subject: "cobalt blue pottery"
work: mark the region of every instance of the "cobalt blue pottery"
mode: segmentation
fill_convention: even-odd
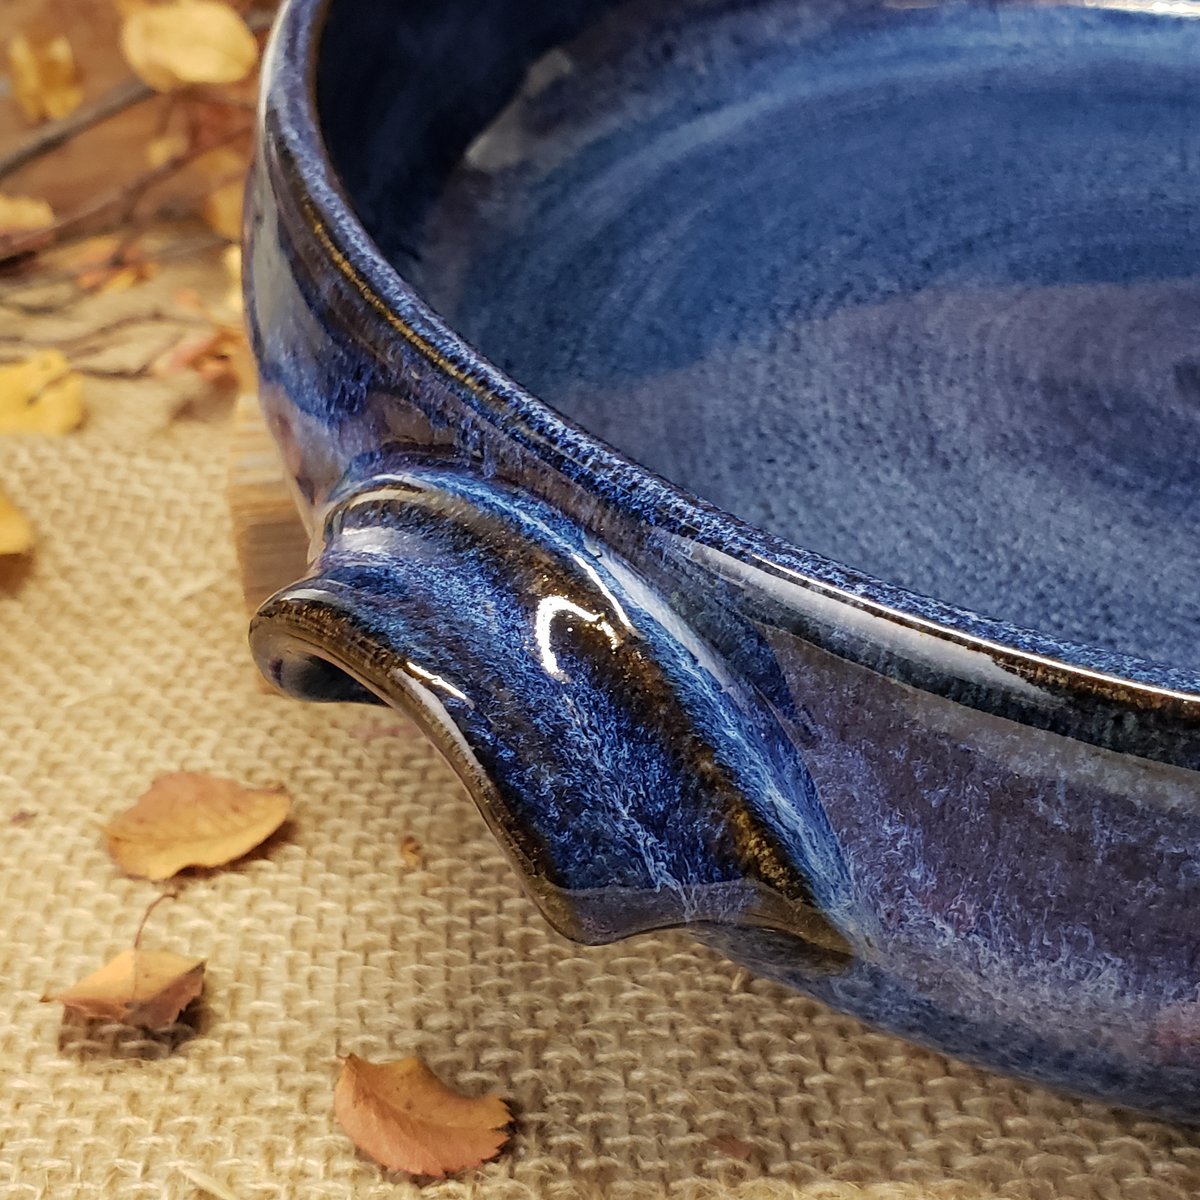
[[[246,208],[248,312],[266,412],[315,540],[310,574],[263,605],[250,634],[260,668],[283,691],[302,698],[397,704],[414,713],[459,772],[550,923],[584,943],[682,925],[738,962],[911,1039],[1002,1070],[1183,1120],[1200,1120],[1200,153],[1200,6],[1190,3],[896,5],[865,0],[429,0],[289,0],[267,51],[259,151]]]

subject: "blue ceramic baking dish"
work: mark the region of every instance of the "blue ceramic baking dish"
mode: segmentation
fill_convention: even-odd
[[[1184,1120],[1200,1119],[1200,553],[1200,6],[1190,2],[900,5],[859,0],[427,0],[288,0],[270,43],[245,235],[248,312],[265,411],[315,539],[310,574],[263,605],[250,634],[261,670],[283,691],[307,699],[395,703],[413,712],[462,776],[550,923],[591,944],[680,925],[742,964],[909,1038],[996,1068]]]

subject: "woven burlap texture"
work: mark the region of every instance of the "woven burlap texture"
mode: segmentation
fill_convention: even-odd
[[[417,1053],[459,1090],[505,1094],[520,1117],[512,1146],[497,1162],[422,1190],[431,1198],[742,1197],[746,1200],[979,1200],[983,1198],[1177,1200],[1200,1194],[1200,1139],[1193,1133],[973,1070],[908,1046],[737,969],[677,932],[592,950],[569,945],[544,925],[452,774],[409,722],[383,710],[306,706],[263,692],[251,667],[223,487],[228,420],[208,409],[171,419],[178,398],[161,382],[89,379],[89,424],[69,438],[0,441],[0,487],[19,500],[36,524],[40,543],[30,565],[6,569],[0,588],[0,671],[4,737],[0,789],[5,855],[0,895],[6,926],[1,963],[7,1017],[0,1032],[0,1196],[14,1200],[175,1200],[218,1194],[246,1200],[416,1197],[415,1185],[360,1156],[336,1125],[330,1106],[339,1053],[385,1058]],[[98,828],[164,771],[201,770],[290,788],[295,814],[278,837],[235,869],[199,874],[151,916],[144,944],[207,957],[207,989],[197,1014],[160,1037],[73,1021],[39,997],[78,978],[127,945],[155,886],[123,878],[105,855]],[[421,844],[419,866],[401,852],[406,836]],[[113,297],[109,318],[145,300]]]

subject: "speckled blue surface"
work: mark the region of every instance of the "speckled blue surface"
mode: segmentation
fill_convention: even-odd
[[[1179,70],[1196,61],[1197,25],[1182,20],[1056,9],[883,12],[866,5],[444,3],[403,13],[374,0],[333,0],[317,82],[340,182],[314,133],[307,69],[317,0],[291,0],[271,45],[261,153],[248,206],[248,308],[269,418],[323,549],[309,578],[267,603],[251,634],[262,669],[283,689],[311,699],[383,699],[413,708],[459,770],[549,918],[574,937],[596,941],[681,923],[737,960],[910,1037],[1009,1071],[1185,1119],[1200,1120],[1200,957],[1194,932],[1200,882],[1200,706],[1186,513],[1194,501],[1187,306],[1195,216],[1181,189],[1196,167]],[[758,97],[739,177],[754,183],[780,145],[828,159],[815,195],[701,187],[710,165],[692,137],[680,172],[636,167],[634,192],[604,183],[603,146],[623,175],[641,139],[652,161],[679,129],[680,80],[693,79],[692,108]],[[881,179],[848,151],[918,91],[931,128],[960,130],[957,148],[991,164],[974,189],[943,171],[935,145],[886,152]],[[651,474],[536,401],[437,318],[395,263],[518,374],[630,454],[754,522],[747,524]],[[956,278],[952,212],[921,207],[926,190],[994,215],[1005,161],[1022,208]],[[606,67],[644,85],[584,152],[546,155],[587,129],[588,96],[607,97]],[[1011,570],[1023,513],[1012,483],[1033,509],[1059,486],[1047,529],[1060,539]],[[690,193],[700,239],[651,236]],[[1070,179],[1107,182],[1092,218]],[[1107,341],[1083,344],[1084,310],[1106,316]],[[1009,138],[975,136],[1007,113],[1025,114]],[[662,245],[675,265],[657,272],[637,248]],[[768,94],[793,113],[790,124],[761,118]],[[1021,96],[1039,79],[1059,101],[1031,105]],[[958,341],[995,353],[951,364]],[[750,202],[773,193],[777,231]],[[525,287],[525,306],[504,312],[497,297]],[[1087,541],[1089,504],[1110,525]],[[1072,108],[1064,78],[1092,82]],[[609,197],[618,233],[599,238]],[[991,341],[977,331],[1007,313]],[[832,479],[842,501],[821,508]]]
[[[904,17],[863,16],[804,39],[808,10],[792,4],[710,14],[681,33],[647,11],[625,14],[543,59],[519,98],[473,142],[420,233],[413,279],[453,325],[529,389],[646,466],[762,528],[886,579],[1023,625],[1195,668],[1200,665],[1200,554],[1194,553],[1200,494],[1200,21],[1157,21],[1094,10],[937,7]]]

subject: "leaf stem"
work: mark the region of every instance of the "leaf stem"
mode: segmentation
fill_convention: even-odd
[[[131,213],[144,193],[157,184],[165,180],[199,157],[248,133],[250,128],[246,124],[212,140],[192,146],[158,166],[146,171],[107,195],[64,216],[48,226],[27,232],[0,238],[0,266],[13,260],[42,250],[111,215],[118,223]]]
[[[40,126],[37,131],[6,155],[0,156],[0,180],[34,160],[48,153],[97,125],[160,93],[139,79],[131,78],[117,85],[91,103],[81,106],[63,118]],[[258,34],[269,28],[273,15],[273,7],[254,8],[245,14],[245,20],[253,33]],[[254,109],[251,103],[205,90],[197,96],[211,103],[222,103],[233,107]]]
[[[141,940],[148,918],[157,906],[166,900],[177,898],[178,891],[175,887],[161,893],[150,903],[143,914],[133,940],[133,947],[135,951],[139,949]]]
[[[81,106],[65,117],[43,125],[24,142],[8,154],[0,157],[0,180],[35,159],[42,156],[98,124],[156,95],[150,86],[137,79],[130,79],[119,84],[90,104]]]

